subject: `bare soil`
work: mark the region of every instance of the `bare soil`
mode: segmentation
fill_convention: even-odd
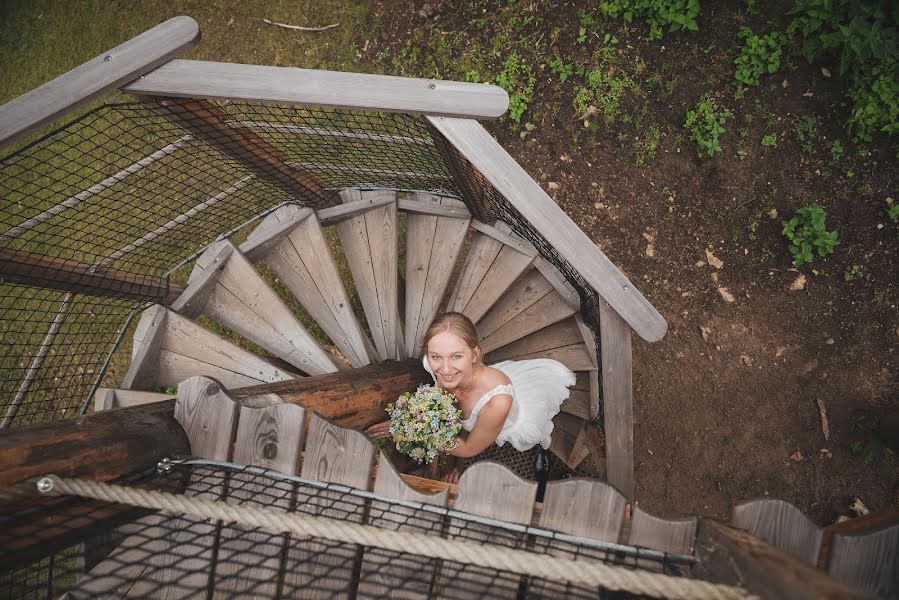
[[[386,2],[373,7],[380,28],[358,54],[362,62],[386,73],[459,79],[473,69],[488,81],[514,51],[535,75],[535,91],[519,126],[506,119],[486,126],[573,219],[643,292],[669,321],[669,333],[657,344],[634,341],[636,495],[642,507],[659,514],[694,514],[727,518],[734,503],[766,495],[791,501],[819,524],[831,523],[856,496],[873,511],[895,503],[899,474],[894,438],[879,426],[899,409],[899,269],[897,265],[899,226],[886,217],[887,197],[896,198],[896,144],[886,139],[859,145],[845,132],[845,84],[831,64],[831,78],[788,48],[781,70],[738,99],[734,96],[733,61],[739,51],[738,28],[745,25],[760,33],[785,24],[784,8],[771,1],[750,15],[745,3],[703,3],[698,33],[666,33],[661,40],[649,42],[647,26],[597,18],[584,41],[577,43],[579,13],[595,11],[595,3],[547,2]],[[574,74],[563,84],[547,65],[554,57],[588,69],[597,63],[597,50],[609,44],[604,33],[617,37],[613,59],[602,68],[627,72],[637,86],[626,93],[613,120],[577,114],[571,102],[581,78]],[[780,222],[813,201],[827,209],[827,226],[840,232],[835,254],[794,269]],[[734,113],[721,140],[724,152],[701,159],[683,127],[685,114],[706,91]],[[801,140],[796,123],[812,121],[813,131]],[[830,439],[824,437],[819,402],[826,410]],[[776,134],[776,148],[759,143],[766,134]],[[652,153],[652,127],[660,133]]]

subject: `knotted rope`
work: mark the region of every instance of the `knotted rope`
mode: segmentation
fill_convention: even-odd
[[[206,500],[163,492],[145,490],[79,479],[69,479],[50,475],[40,479],[36,485],[43,494],[70,495],[229,522],[252,528],[261,528],[273,533],[286,533],[378,548],[480,566],[489,565],[499,570],[557,581],[663,598],[691,600],[751,598],[746,589],[614,566],[592,561],[566,559],[493,545],[433,537],[418,533],[394,531],[332,519],[277,512],[262,508]]]

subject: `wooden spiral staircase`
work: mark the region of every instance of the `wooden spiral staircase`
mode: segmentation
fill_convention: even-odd
[[[431,320],[444,309],[462,312],[478,325],[486,362],[544,357],[557,359],[577,374],[577,381],[559,416],[552,450],[572,469],[589,453],[584,430],[598,414],[598,367],[594,334],[581,320],[579,296],[554,267],[500,221],[491,226],[472,218],[462,201],[418,192],[402,198],[394,191],[347,189],[339,194],[344,204],[319,210],[287,204],[267,216],[238,247],[226,240],[214,243],[197,260],[183,292],[170,306],[154,305],[143,312],[134,335],[131,364],[121,388],[134,390],[174,387],[191,376],[211,376],[230,389],[328,373],[385,361],[421,358],[421,341]],[[327,336],[330,345],[315,339],[253,265],[265,264]],[[333,226],[354,286],[363,314],[356,314],[323,229]],[[202,314],[277,358],[277,365],[206,329],[194,320]]]

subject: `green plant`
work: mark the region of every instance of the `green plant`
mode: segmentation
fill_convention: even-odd
[[[578,34],[575,40],[577,44],[581,44],[586,41],[588,32],[595,24],[595,19],[592,14],[585,12],[581,12],[579,19],[579,25]]]
[[[771,133],[763,136],[761,140],[761,146],[768,148],[777,148],[777,133]]]
[[[477,83],[481,83],[481,77],[479,71],[469,70],[464,73],[463,78],[465,82]]]
[[[649,129],[645,136],[636,145],[637,149],[636,166],[643,166],[653,159],[657,153],[660,141],[660,127],[653,125]]]
[[[717,152],[722,152],[719,139],[721,134],[725,132],[724,125],[733,114],[724,107],[720,107],[710,93],[706,93],[700,99],[695,108],[687,113],[684,126],[697,144],[699,156],[712,156]]]
[[[788,34],[802,37],[802,53],[809,62],[835,58],[839,60],[839,74],[848,76],[849,84],[847,93],[851,101],[850,115],[847,120],[847,127],[858,139],[871,140],[874,133],[879,131],[890,135],[899,130],[899,61],[896,50],[899,40],[896,24],[897,15],[895,5],[887,0],[798,0],[790,14],[794,16],[788,28]]]
[[[793,131],[800,143],[802,149],[805,154],[810,155],[813,153],[813,143],[818,133],[818,118],[812,115],[807,115],[797,121],[793,127]]]
[[[847,268],[844,272],[844,278],[846,282],[850,282],[864,275],[864,272],[861,266],[857,265],[853,265]]]
[[[832,159],[836,162],[842,157],[844,153],[844,149],[840,140],[835,140],[829,144],[829,149]]]
[[[882,446],[882,442],[876,438],[870,438],[866,444],[859,440],[853,441],[850,445],[850,450],[853,455],[863,458],[864,462],[869,465],[873,465],[876,459],[878,452]]]
[[[522,129],[519,133],[519,138],[524,139],[531,133],[536,129],[536,125],[530,122],[524,124]]]
[[[895,203],[892,198],[888,197],[886,200],[887,208],[887,215],[893,223],[899,223],[899,203]]]
[[[644,21],[651,26],[651,39],[658,39],[661,35],[661,27],[668,26],[670,31],[677,31],[683,29],[693,31],[699,30],[696,18],[701,10],[699,0],[600,0],[599,9],[603,15],[614,18],[623,17],[628,24],[636,18]]]
[[[552,73],[559,76],[560,83],[563,83],[574,73],[574,66],[570,63],[564,63],[561,59],[557,58],[548,63],[549,68]]]
[[[505,61],[500,72],[494,79],[494,83],[505,90],[510,95],[507,117],[516,124],[520,123],[521,118],[532,98],[536,80],[530,67],[521,60],[517,53],[513,52]]]
[[[736,68],[734,76],[737,87],[737,97],[741,97],[749,87],[759,85],[761,75],[776,73],[780,68],[782,49],[785,39],[782,33],[775,31],[761,37],[757,36],[748,28],[742,27],[738,36],[744,40],[740,53],[734,61]]]
[[[825,226],[826,212],[822,207],[815,203],[800,208],[792,218],[782,222],[783,227],[782,234],[789,242],[789,251],[793,258],[793,263],[796,268],[813,261],[815,251],[822,257],[832,253],[834,248],[839,243],[837,231],[827,231]]]

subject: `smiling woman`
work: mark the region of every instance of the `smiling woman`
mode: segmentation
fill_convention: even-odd
[[[523,452],[537,445],[548,448],[553,427],[552,419],[559,411],[561,404],[569,395],[568,387],[575,383],[575,375],[558,361],[547,359],[501,362],[488,367],[481,362],[482,354],[476,328],[468,318],[461,313],[449,312],[438,316],[429,327],[423,341],[423,366],[434,378],[438,386],[452,392],[463,415],[462,427],[469,433],[465,438],[459,438],[451,455],[457,457],[470,457],[478,454],[494,443],[501,446],[508,442],[517,450]],[[373,425],[368,431],[373,437],[386,437],[390,422]],[[454,470],[448,477],[452,481],[459,476]]]

